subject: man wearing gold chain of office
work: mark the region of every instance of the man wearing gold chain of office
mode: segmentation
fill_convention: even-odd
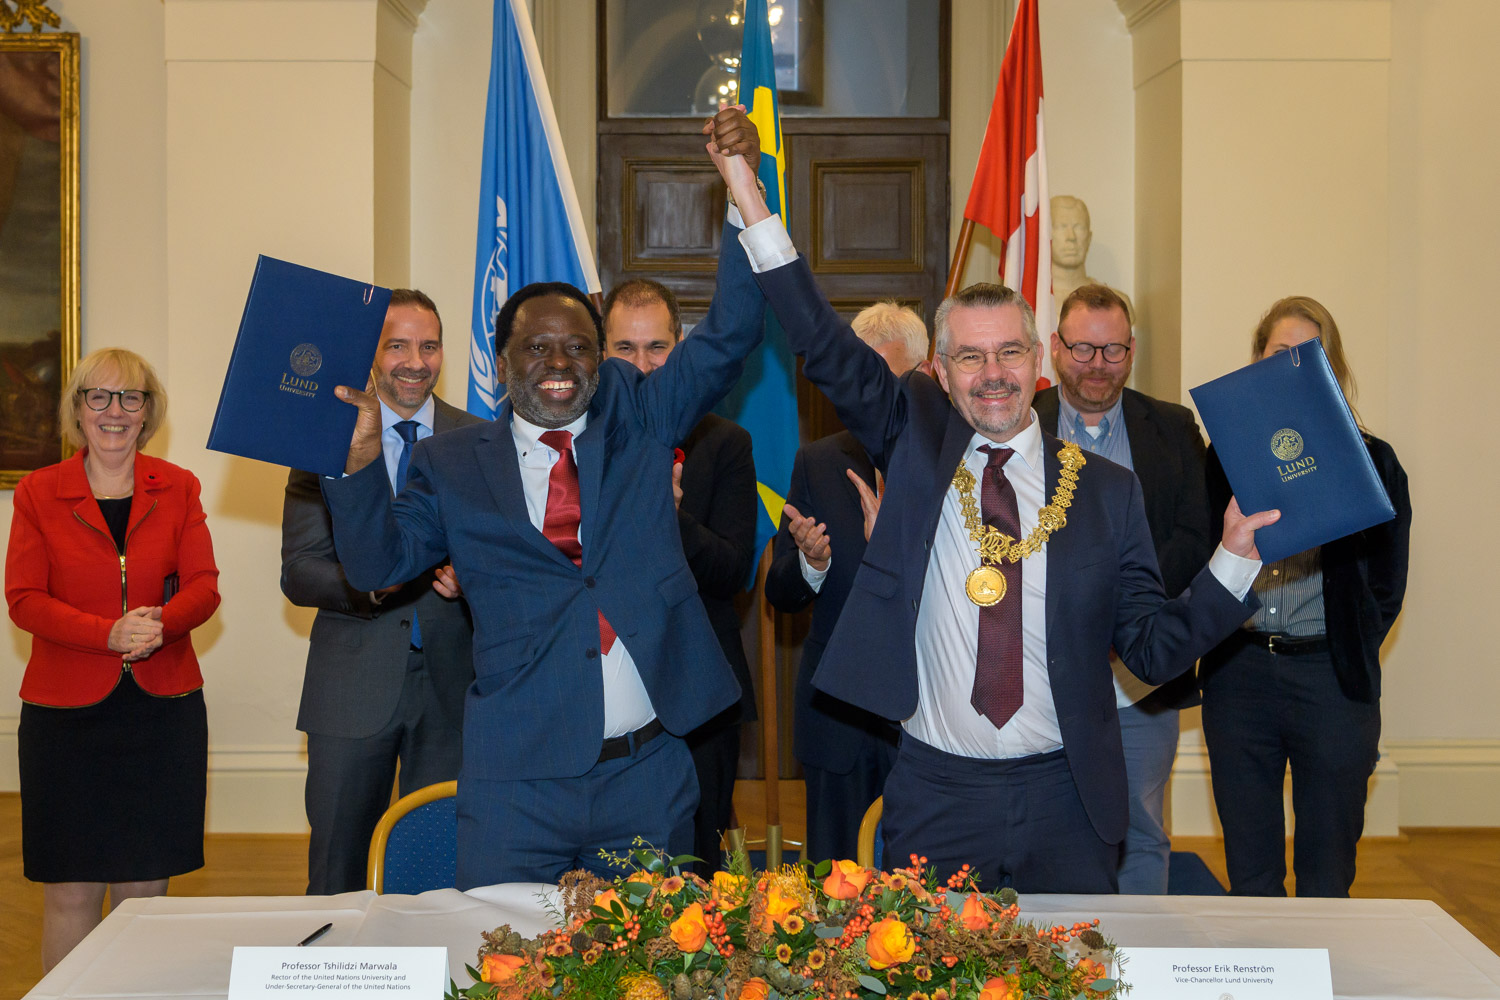
[[[881,509],[849,598],[813,681],[816,687],[904,726],[899,756],[885,787],[886,856],[899,865],[916,853],[945,874],[969,863],[989,889],[1008,884],[1029,892],[1112,892],[1127,821],[1126,780],[1109,655],[1112,647],[1141,679],[1157,684],[1181,673],[1254,610],[1250,585],[1260,565],[1253,532],[1280,516],[1273,511],[1244,516],[1233,503],[1225,517],[1224,544],[1179,598],[1164,595],[1138,481],[1130,471],[1042,432],[1031,406],[1042,356],[1034,316],[1023,298],[1001,285],[977,284],[944,301],[936,312],[935,378],[917,372],[899,377],[835,315],[779,223],[769,221],[753,184],[731,185],[749,227],[742,236],[759,282],[812,382],[823,391],[886,477]]]

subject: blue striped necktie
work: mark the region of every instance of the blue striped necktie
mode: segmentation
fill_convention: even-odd
[[[413,420],[404,420],[393,425],[394,429],[403,440],[403,446],[398,460],[396,472],[396,485],[398,493],[404,487],[408,474],[412,450],[417,439],[419,423]],[[415,611],[413,611],[410,644],[417,649],[422,648],[422,642],[420,628]]]

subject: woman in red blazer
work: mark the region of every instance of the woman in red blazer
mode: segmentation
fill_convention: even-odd
[[[63,434],[80,451],[71,458],[27,475],[17,486],[6,566],[6,597],[13,622],[34,636],[23,683],[19,743],[24,871],[28,879],[44,883],[43,964],[49,970],[99,922],[107,889],[113,906],[125,898],[163,894],[169,877],[201,867],[206,788],[207,730],[201,675],[188,634],[218,607],[217,574],[196,476],[171,463],[138,453],[164,419],[167,397],[151,365],[131,351],[103,348],[80,361],[63,391],[60,412]]]

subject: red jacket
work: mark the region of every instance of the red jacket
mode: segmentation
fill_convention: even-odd
[[[143,690],[159,696],[181,695],[200,688],[203,681],[188,633],[208,619],[218,605],[217,572],[201,503],[199,482],[191,472],[160,459],[137,453],[134,469],[135,491],[123,560],[89,488],[81,452],[65,461],[30,473],[16,487],[4,590],[13,622],[35,637],[19,695],[24,702],[59,707],[80,707],[104,700],[128,670]],[[111,627],[128,609],[162,605],[163,645],[144,660],[128,664],[107,646]],[[178,573],[178,591],[163,605],[166,578]]]

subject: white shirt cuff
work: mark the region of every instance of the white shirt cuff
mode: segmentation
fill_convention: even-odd
[[[737,206],[732,203],[727,203],[727,221],[736,228],[742,230],[746,228],[741,214]]]
[[[1243,600],[1263,565],[1260,560],[1241,557],[1227,550],[1220,544],[1209,561],[1208,567],[1213,576],[1238,600]]]
[[[798,553],[799,563],[803,579],[809,588],[815,593],[819,593],[822,585],[831,566],[831,558],[827,567],[821,570],[812,568],[807,560],[805,553],[799,549]]]
[[[756,273],[761,273],[780,267],[797,259],[798,255],[779,216],[773,215],[745,229],[738,236],[747,254],[752,270]]]

